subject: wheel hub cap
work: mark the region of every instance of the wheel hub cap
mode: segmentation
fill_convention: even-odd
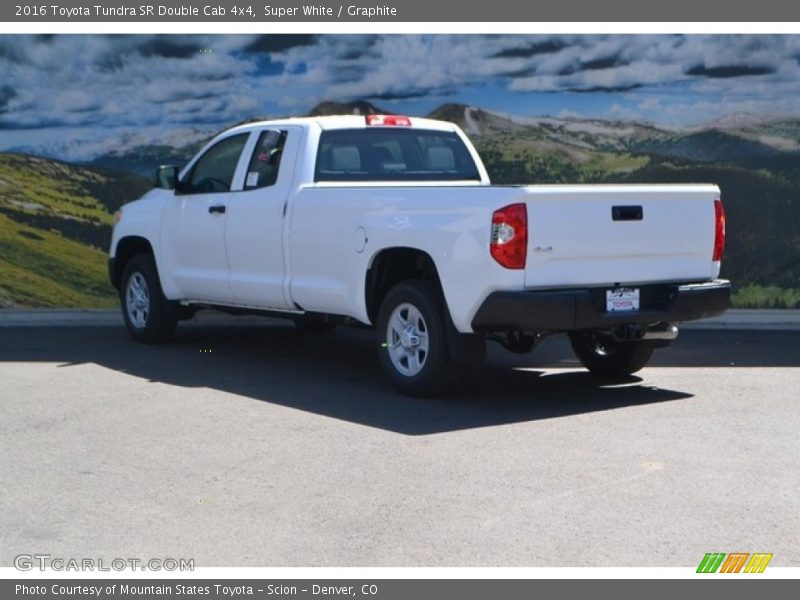
[[[413,305],[409,303],[404,303],[397,306],[393,311],[390,317],[386,332],[386,344],[392,364],[399,373],[406,376],[413,376],[418,374],[423,368],[427,362],[429,345],[427,323],[419,310]]]
[[[410,349],[416,347],[420,345],[420,338],[414,325],[409,325],[403,332],[400,339],[402,346],[406,349]]]
[[[149,297],[149,289],[143,275],[136,271],[129,279],[126,288],[125,301],[127,314],[130,321],[133,326],[140,329],[146,326],[149,315],[150,298]]]

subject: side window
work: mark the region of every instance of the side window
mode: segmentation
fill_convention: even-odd
[[[244,146],[249,136],[249,132],[225,138],[211,147],[195,164],[190,173],[183,192],[190,194],[217,193],[230,191],[237,164]]]
[[[280,164],[287,135],[286,131],[269,130],[261,132],[249,164],[245,181],[245,189],[249,190],[271,186],[276,183],[279,171]]]

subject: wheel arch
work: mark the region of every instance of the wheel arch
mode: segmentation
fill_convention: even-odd
[[[400,246],[385,248],[375,253],[370,262],[365,277],[364,297],[367,314],[371,322],[375,324],[381,304],[389,290],[402,281],[412,279],[434,280],[441,292],[441,284],[435,262],[428,252],[412,247]]]
[[[121,238],[117,243],[112,263],[109,270],[109,274],[112,285],[118,290],[120,289],[123,272],[128,261],[134,256],[138,254],[148,254],[152,255],[155,261],[155,255],[154,250],[149,240],[141,236],[132,235]]]
[[[430,254],[417,248],[409,247],[390,247],[378,251],[370,261],[365,280],[365,305],[370,322],[377,323],[377,318],[381,305],[389,290],[402,281],[413,279],[431,280],[439,292],[442,307],[449,352],[452,357],[461,362],[481,362],[485,355],[485,341],[481,335],[460,334],[455,328],[436,264]]]

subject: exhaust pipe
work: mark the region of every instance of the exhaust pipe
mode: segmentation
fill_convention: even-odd
[[[671,341],[677,338],[678,334],[678,328],[670,323],[660,323],[647,329],[642,338],[643,340],[652,341]]]

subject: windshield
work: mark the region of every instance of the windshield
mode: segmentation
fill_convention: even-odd
[[[423,181],[480,180],[480,175],[473,159],[460,137],[453,132],[404,128],[383,127],[379,128],[328,130],[321,134],[314,181]]]

